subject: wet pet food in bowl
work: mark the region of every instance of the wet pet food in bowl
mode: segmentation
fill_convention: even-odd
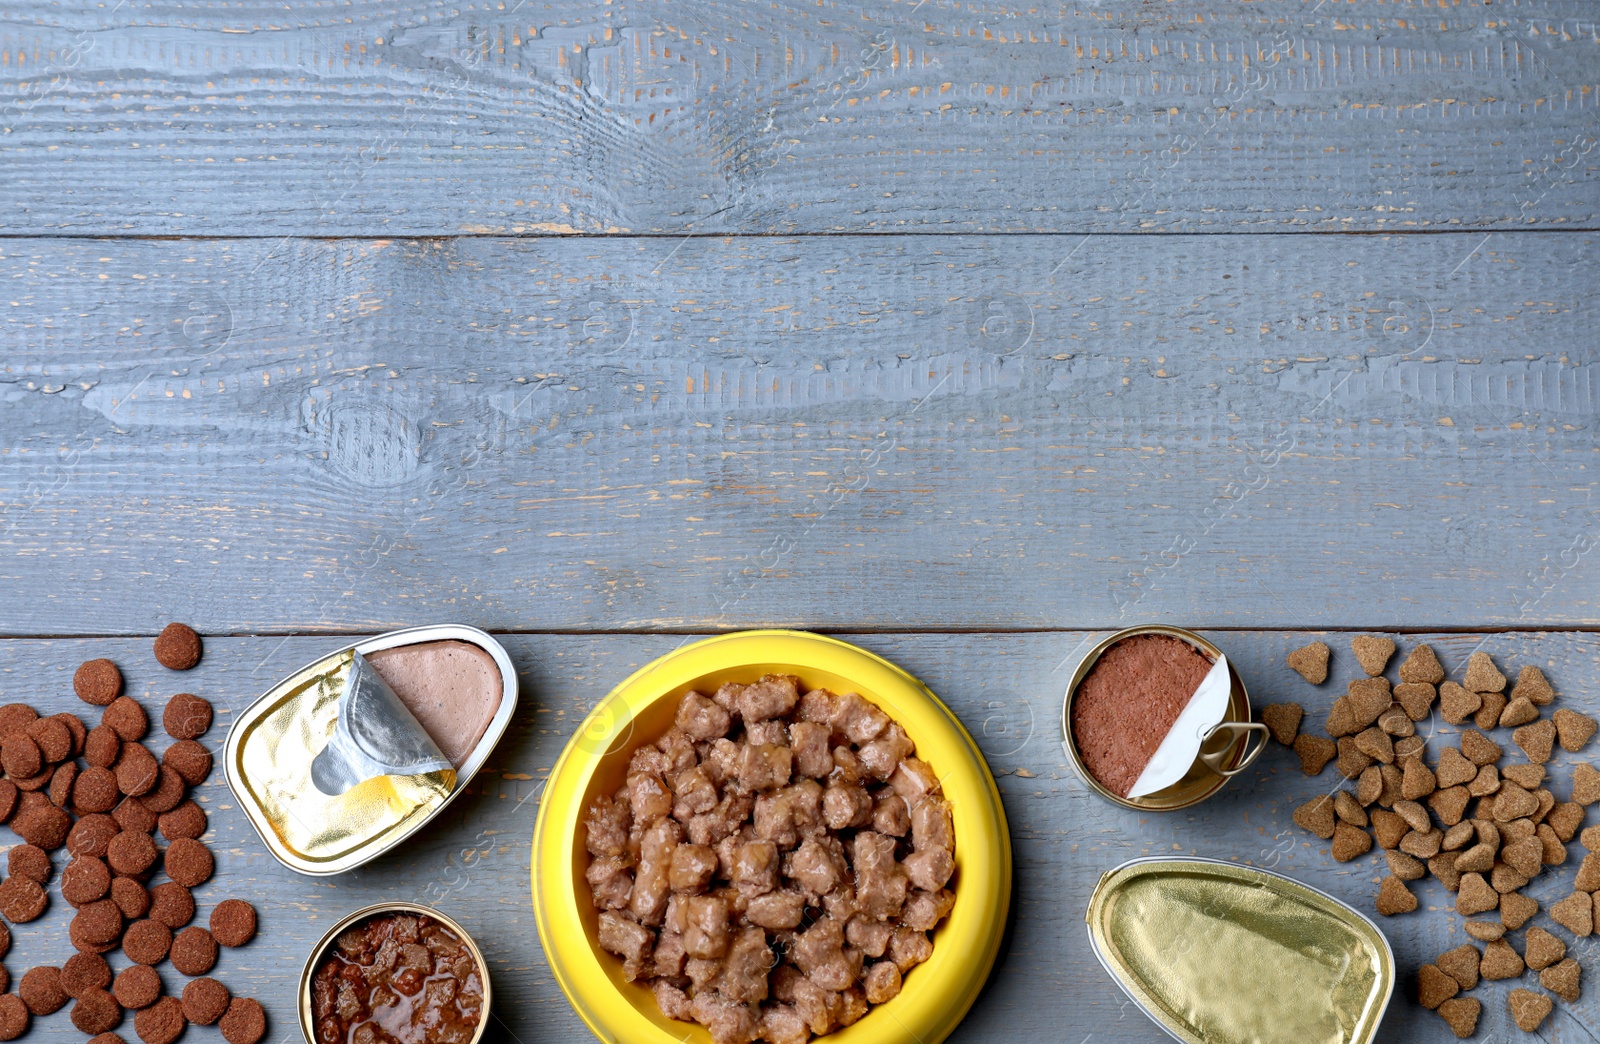
[[[664,1015],[707,1027],[715,1044],[744,1044],[758,1039],[787,1044],[850,1025],[900,992],[903,975],[932,955],[929,934],[953,907],[954,835],[951,813],[933,769],[914,756],[914,746],[901,725],[857,694],[807,688],[794,676],[768,675],[749,685],[723,684],[711,696],[691,690],[678,701],[674,725],[660,740],[633,749],[625,784],[592,800],[585,819],[592,903],[599,909],[599,945],[623,960],[625,977],[649,985]]]

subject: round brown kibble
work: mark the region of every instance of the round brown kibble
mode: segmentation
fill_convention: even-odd
[[[130,921],[144,917],[150,912],[152,903],[149,891],[137,880],[127,877],[115,877],[112,882],[110,890],[110,897],[122,911],[125,918]]]
[[[87,729],[81,719],[75,714],[64,712],[51,716],[63,723],[68,730],[72,742],[71,756],[76,757],[83,754],[86,741]]]
[[[11,934],[9,928],[2,922],[0,922],[0,959],[3,959],[9,951],[11,946]]]
[[[43,885],[48,883],[53,869],[49,853],[29,843],[12,847],[7,853],[8,873],[14,876],[19,875],[29,878]]]
[[[173,810],[160,816],[158,822],[159,831],[168,842],[182,838],[198,839],[204,835],[208,826],[207,816],[202,808],[192,800],[186,800]]]
[[[91,765],[109,770],[119,758],[121,749],[121,738],[110,728],[102,723],[87,732],[84,748],[84,758]]]
[[[173,769],[189,786],[197,786],[203,783],[209,774],[212,766],[212,755],[203,745],[191,740],[180,740],[173,743],[163,754],[162,764]]]
[[[0,779],[0,823],[8,821],[16,810],[19,804],[21,792],[13,782],[9,780]]]
[[[53,769],[46,764],[38,775],[29,777],[13,777],[12,781],[23,793],[44,791],[52,781],[54,774]]]
[[[159,769],[158,785],[148,793],[136,799],[153,813],[161,814],[172,810],[184,799],[187,790],[186,785],[180,776],[170,768],[163,766]]]
[[[16,1039],[25,1033],[29,1027],[30,1015],[26,1005],[20,997],[14,994],[6,994],[0,997],[0,1041],[8,1041]]]
[[[37,743],[25,732],[12,734],[0,741],[0,765],[12,779],[37,777],[44,768],[43,755]]]
[[[107,866],[101,859],[91,856],[81,856],[73,859],[63,871],[60,888],[63,897],[77,908],[105,898],[110,891],[112,876]]]
[[[186,925],[193,919],[195,912],[195,903],[189,890],[176,882],[169,881],[160,883],[150,890],[150,917],[176,930]]]
[[[39,716],[32,707],[21,703],[11,703],[0,706],[0,740],[15,733],[24,732]]]
[[[60,968],[40,965],[27,971],[19,984],[18,992],[32,1015],[41,1016],[52,1014],[62,1008],[70,997],[62,987]]]
[[[161,998],[153,1005],[137,1013],[134,1020],[136,1033],[144,1044],[172,1044],[183,1032],[187,1024],[183,1006],[176,998],[168,996]]]
[[[88,1044],[127,1044],[123,1037],[116,1033],[110,1031],[97,1035],[89,1039]]]
[[[202,977],[190,981],[184,988],[182,997],[183,1013],[189,1021],[201,1025],[213,1025],[226,1013],[232,998],[227,987],[214,978]]]
[[[107,659],[95,659],[83,663],[75,672],[73,682],[74,690],[79,698],[92,705],[107,706],[120,694],[123,683],[120,671],[114,663]]]
[[[166,850],[165,863],[166,874],[171,880],[189,888],[195,887],[209,879],[214,871],[214,861],[210,850],[202,843],[194,839],[180,838],[171,842]]]
[[[31,922],[43,914],[48,904],[48,895],[39,883],[24,877],[13,877],[0,884],[0,913],[9,921],[14,924]]]
[[[115,774],[108,769],[92,765],[80,772],[74,782],[73,803],[83,813],[106,813],[115,807],[122,796]]]
[[[101,724],[111,728],[122,741],[129,742],[136,742],[143,739],[148,731],[148,719],[143,707],[130,697],[122,696],[111,703],[102,714]]]
[[[76,763],[70,761],[58,766],[52,774],[47,792],[51,802],[65,809],[73,804],[73,792],[77,776],[80,771]]]
[[[138,801],[130,798],[121,802],[111,813],[113,819],[123,831],[151,833],[158,827],[158,816]]]
[[[87,1034],[107,1033],[119,1026],[123,1018],[122,1009],[113,995],[104,990],[93,990],[78,998],[73,1008],[71,1018],[75,1027]]]
[[[134,876],[145,872],[154,865],[159,851],[148,833],[124,831],[113,838],[108,847],[107,861],[112,870],[121,875]]]
[[[74,857],[88,856],[103,859],[107,852],[110,841],[119,833],[120,829],[113,818],[102,813],[84,815],[74,825],[68,835],[67,850]]]
[[[129,959],[139,964],[154,966],[166,958],[173,945],[172,931],[168,926],[152,919],[146,919],[135,922],[127,928],[122,940],[122,950]]]
[[[172,964],[180,972],[191,977],[204,975],[214,967],[218,956],[218,947],[210,932],[203,928],[192,926],[181,930],[172,941],[169,957]]]
[[[123,794],[134,797],[149,793],[159,782],[160,762],[140,743],[124,743],[121,755],[114,770],[119,788]]]
[[[115,942],[122,935],[124,922],[120,908],[111,900],[101,900],[81,906],[70,924],[69,932],[75,945],[81,941],[89,947],[96,947]]]
[[[48,851],[52,851],[63,846],[73,823],[69,813],[47,801],[41,806],[29,809],[15,817],[10,828],[26,842]]]
[[[0,913],[13,924],[32,922],[44,913],[48,904],[48,895],[39,883],[24,877],[13,877],[0,884]]]
[[[155,1003],[162,995],[162,981],[154,968],[146,965],[135,964],[118,972],[112,989],[116,1000],[124,1007],[135,1010],[145,1008]]]
[[[235,997],[230,1003],[228,1011],[219,1022],[219,1027],[228,1044],[256,1044],[264,1036],[266,1027],[265,1011],[255,999]]]
[[[68,958],[61,971],[61,984],[64,992],[76,999],[93,990],[105,990],[110,987],[113,977],[109,964],[99,955],[79,952]]]
[[[65,723],[54,717],[36,719],[26,730],[27,735],[34,740],[41,752],[45,761],[53,764],[64,761],[72,756],[72,735]]]
[[[199,662],[202,652],[200,636],[191,628],[181,623],[171,623],[165,627],[155,641],[154,648],[156,658],[161,665],[173,670],[189,670]]]
[[[179,740],[196,740],[208,730],[212,722],[213,709],[210,703],[204,699],[190,693],[179,693],[169,699],[163,711],[163,727],[170,736]]]
[[[212,912],[209,921],[211,933],[218,943],[231,948],[246,945],[254,936],[257,929],[257,913],[252,905],[242,900],[230,899],[222,901]]]

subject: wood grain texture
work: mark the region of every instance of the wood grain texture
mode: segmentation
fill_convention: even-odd
[[[669,3],[660,0],[346,4],[55,3],[25,0],[0,12],[0,231],[13,233],[298,235],[504,233],[789,233],[925,229],[942,231],[1361,230],[1594,227],[1600,211],[1597,23],[1589,0],[1526,0],[1513,4],[1298,0],[1245,4],[1182,0],[1159,4],[878,2]]]
[[[1290,752],[1276,747],[1204,806],[1155,818],[1128,813],[1093,795],[1073,774],[1059,743],[1060,691],[1095,632],[847,636],[924,678],[969,727],[999,780],[1015,849],[1014,923],[991,983],[953,1041],[1065,1040],[1143,1044],[1156,1032],[1098,965],[1087,943],[1081,915],[1100,873],[1128,859],[1149,855],[1197,855],[1268,866],[1369,910],[1383,868],[1379,855],[1336,865],[1322,843],[1291,825],[1292,809],[1337,785],[1331,767],[1318,779],[1304,777]],[[508,732],[469,791],[401,852],[333,880],[302,878],[272,861],[233,802],[219,772],[197,794],[209,812],[219,874],[197,892],[202,918],[222,897],[246,896],[261,910],[262,934],[247,948],[225,952],[215,974],[236,991],[261,998],[273,1020],[268,1040],[296,1039],[292,997],[301,963],[326,925],[349,910],[388,898],[433,904],[464,923],[491,960],[500,1040],[581,1042],[591,1039],[557,990],[538,945],[529,895],[529,850],[541,783],[586,711],[632,670],[686,640],[680,636],[510,636],[503,638],[520,670],[523,699]],[[86,657],[109,656],[121,665],[133,694],[154,712],[179,687],[211,698],[220,713],[205,742],[216,750],[235,714],[279,677],[344,642],[341,638],[208,638],[201,667],[178,676],[155,666],[148,639],[0,640],[0,701],[26,700],[41,711],[94,712],[70,696],[70,672]],[[1531,662],[1546,670],[1566,706],[1599,712],[1600,636],[1574,633],[1426,636],[1454,675],[1480,644],[1508,673]],[[1422,913],[1383,920],[1403,974],[1379,1039],[1387,1044],[1430,1044],[1452,1040],[1440,1019],[1414,1005],[1415,968],[1464,940],[1460,920],[1437,881],[1421,882]],[[1245,678],[1255,704],[1296,699],[1317,727],[1354,666],[1346,634],[1322,635],[1335,649],[1331,682],[1315,690],[1285,668],[1283,656],[1313,636],[1301,633],[1212,633]],[[69,910],[56,894],[47,918],[14,928],[15,944],[4,964],[14,980],[31,965],[64,961]],[[1558,1005],[1551,1028],[1563,1041],[1600,1017],[1600,994],[1588,989],[1577,1006]],[[1486,1007],[1479,1040],[1509,1039],[1504,984],[1484,984],[1475,993]],[[1567,865],[1542,876],[1529,891],[1546,905],[1568,891],[1580,848]],[[1574,757],[1558,751],[1551,768],[1557,794],[1565,794]],[[67,1027],[64,1013],[41,1023],[29,1039],[53,1039]],[[1457,730],[1435,721],[1430,742],[1433,758]],[[1600,947],[1576,946],[1591,977]],[[168,990],[181,988],[181,978],[164,966]]]
[[[1600,534],[1592,291],[1600,266],[1593,234],[1491,236],[890,237],[781,239],[188,242],[0,241],[7,358],[0,365],[0,576],[19,596],[0,603],[0,632],[23,635],[139,632],[154,614],[222,633],[377,628],[471,612],[496,630],[710,629],[768,624],[877,629],[1106,627],[1155,617],[1222,626],[1567,626],[1599,623],[1591,551]]]

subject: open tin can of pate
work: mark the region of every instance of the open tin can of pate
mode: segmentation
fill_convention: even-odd
[[[304,964],[298,990],[297,1009],[302,1031],[308,1044],[319,1044],[314,996],[314,979],[323,959],[330,956],[343,933],[369,920],[387,915],[406,915],[430,919],[457,937],[475,963],[482,1004],[478,1004],[476,1029],[461,1044],[478,1044],[483,1040],[491,1011],[492,989],[487,964],[481,951],[469,934],[453,919],[432,908],[408,902],[391,902],[372,905],[355,911],[336,922],[313,947]],[[415,1008],[416,1003],[399,1002],[395,1006],[399,1013]],[[458,977],[457,996],[465,992]],[[424,1000],[420,992],[414,1000]],[[430,981],[438,975],[428,975]]]
[[[1253,722],[1248,693],[1237,671],[1217,646],[1193,631],[1165,625],[1141,625],[1116,632],[1095,645],[1078,664],[1065,691],[1062,718],[1064,747],[1078,775],[1099,795],[1122,806],[1142,811],[1174,811],[1190,807],[1215,794],[1229,779],[1248,768],[1264,749],[1269,732],[1265,725]],[[1121,785],[1099,778],[1091,768],[1095,753],[1106,748],[1102,737],[1085,737],[1086,728],[1074,713],[1081,708],[1080,694],[1102,660],[1128,639],[1160,643],[1196,665],[1190,676],[1198,681],[1184,704],[1174,706],[1175,717],[1152,753],[1145,742],[1147,763],[1128,769]],[[1147,716],[1125,704],[1116,710],[1135,724],[1122,731],[1131,732],[1147,725]],[[1112,735],[1110,744],[1137,747],[1132,737]],[[1137,672],[1144,666],[1136,663],[1120,669]],[[1093,739],[1087,751],[1085,739]]]
[[[1105,873],[1091,896],[1085,918],[1095,955],[1131,999],[1172,1038],[1192,1044],[1252,1044],[1268,1040],[1328,1044],[1369,1044],[1376,1034],[1395,984],[1394,956],[1387,939],[1371,920],[1331,895],[1270,871],[1219,860],[1153,858],[1132,860]]]
[[[362,640],[313,661],[281,680],[240,714],[228,733],[222,758],[228,785],[269,851],[288,868],[310,876],[331,876],[361,865],[398,846],[439,814],[479,771],[510,722],[519,696],[516,672],[503,646],[485,632],[462,624],[407,628]]]

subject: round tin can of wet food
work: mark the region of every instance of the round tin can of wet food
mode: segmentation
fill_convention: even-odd
[[[1155,624],[1128,628],[1110,635],[1089,650],[1075,670],[1066,689],[1062,715],[1064,747],[1077,772],[1095,793],[1125,807],[1145,811],[1176,811],[1203,802],[1251,764],[1264,748],[1269,730],[1253,720],[1248,695],[1240,675],[1218,647],[1194,631]],[[1156,789],[1148,789],[1160,758],[1171,759],[1174,750],[1182,754]],[[1172,742],[1180,732],[1192,740],[1189,749]],[[1148,701],[1148,706],[1131,702],[1129,696]]]
[[[484,1039],[492,1005],[492,989],[484,956],[471,936],[453,919],[430,907],[407,902],[387,902],[368,906],[352,912],[335,923],[312,948],[303,968],[298,991],[298,1016],[305,1039],[310,1044],[328,1044],[318,1036],[314,988],[316,973],[324,958],[332,956],[342,934],[370,920],[388,915],[407,915],[431,920],[456,936],[475,964],[476,976],[481,992],[481,1004],[477,1005],[476,1029],[466,1039],[454,1035],[449,1039],[463,1039],[466,1044],[477,1044]],[[427,1016],[423,1010],[424,992],[418,992],[414,998],[404,998],[407,1003],[394,1006],[407,1008],[407,1014]],[[459,999],[466,992],[458,975],[453,1003],[464,1008]],[[428,982],[436,981],[444,972],[432,967],[423,978]],[[350,1036],[348,1032],[337,1034],[335,1038],[341,1044]],[[423,944],[431,956],[439,947]],[[361,991],[361,1000],[367,1001],[367,991]],[[401,1039],[437,1039],[430,1036],[421,1038],[405,1037]]]

